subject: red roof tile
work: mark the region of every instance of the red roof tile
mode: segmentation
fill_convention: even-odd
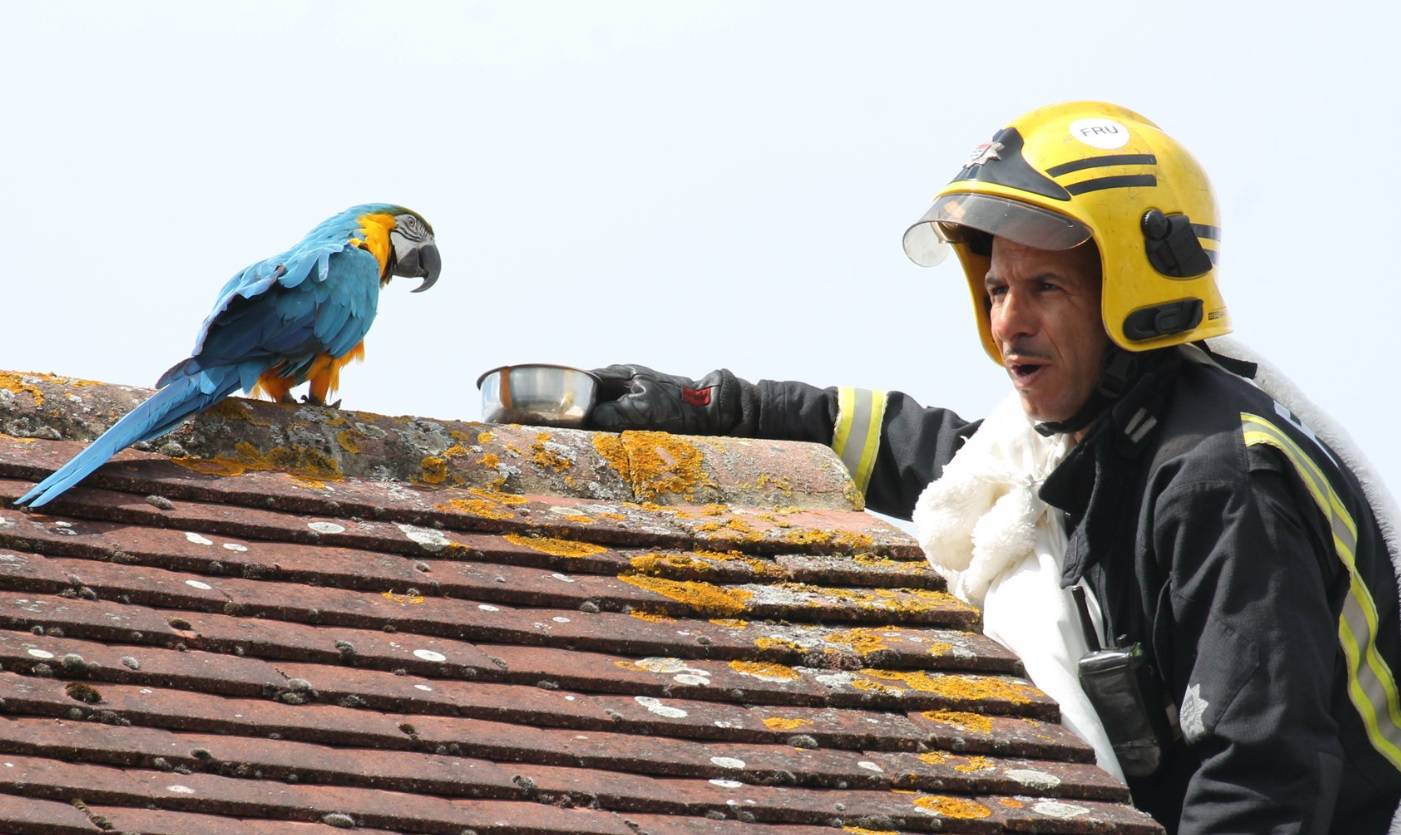
[[[0,428],[35,437],[0,437],[0,832],[303,833],[328,832],[736,833],[923,831],[1160,832],[1128,804],[1124,786],[1093,766],[1091,750],[1058,723],[1056,706],[1022,677],[1016,658],[978,632],[978,613],[947,595],[908,537],[852,506],[853,490],[831,453],[802,444],[482,426],[235,401],[172,435],[159,453],[128,451],[41,513],[10,509],[9,502],[139,398],[143,392],[44,376],[0,375]]]

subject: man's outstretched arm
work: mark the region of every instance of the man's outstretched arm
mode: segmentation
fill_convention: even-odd
[[[922,489],[938,476],[964,440],[975,431],[979,423],[964,421],[950,410],[922,407],[906,394],[844,387],[820,388],[796,381],[750,383],[722,368],[697,380],[661,373],[639,365],[616,365],[594,371],[601,378],[600,401],[589,418],[589,427],[610,431],[646,429],[688,434],[721,435],[816,442],[832,447],[844,462],[871,509],[907,520]]]

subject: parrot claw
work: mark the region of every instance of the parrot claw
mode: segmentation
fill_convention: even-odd
[[[310,394],[303,395],[302,403],[326,408],[339,409],[343,400],[339,399],[332,403],[326,403],[325,401]]]

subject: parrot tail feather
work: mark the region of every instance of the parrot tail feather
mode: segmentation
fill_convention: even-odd
[[[156,438],[170,431],[186,418],[221,401],[240,386],[236,368],[222,374],[220,370],[204,370],[191,376],[177,377],[127,414],[90,445],[16,501],[17,506],[42,507],[72,487],[123,449],[135,443]],[[210,391],[210,378],[216,383]],[[202,387],[201,376],[206,378]]]

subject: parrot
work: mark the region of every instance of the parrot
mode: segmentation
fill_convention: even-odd
[[[15,505],[42,508],[126,447],[163,436],[187,419],[217,404],[240,388],[250,395],[264,394],[279,402],[296,402],[289,390],[309,380],[307,402],[321,406],[339,386],[339,371],[351,360],[364,358],[363,340],[375,318],[379,292],[394,276],[423,279],[414,292],[426,291],[436,283],[442,266],[432,227],[420,214],[393,204],[357,205],[325,220],[287,251],[248,266],[225,283],[212,309],[200,327],[190,356],[171,367],[156,382],[156,393],[130,411],[90,445],[17,500]]]

